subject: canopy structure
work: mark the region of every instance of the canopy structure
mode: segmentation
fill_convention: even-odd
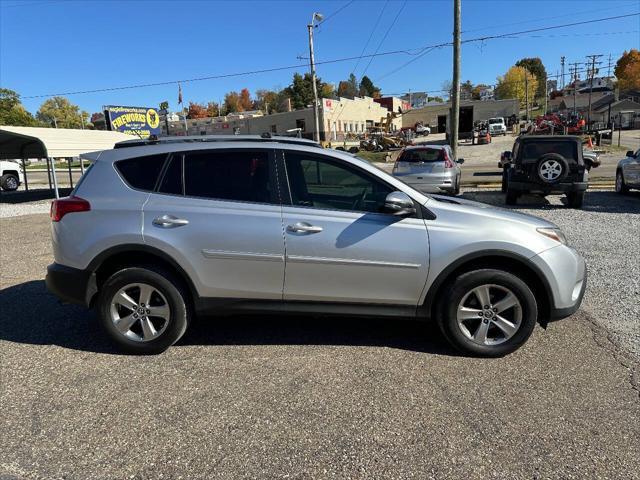
[[[67,158],[78,157],[83,153],[100,150],[112,149],[115,143],[131,139],[131,136],[119,132],[95,130],[65,129],[26,127],[0,126],[0,159],[59,158]],[[58,192],[55,168],[51,169],[56,197],[58,197]],[[48,160],[48,170],[54,163]]]

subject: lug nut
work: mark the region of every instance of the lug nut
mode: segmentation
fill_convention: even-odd
[[[146,311],[147,314],[150,314],[150,310],[148,308]]]
[[[132,316],[136,319],[139,317],[137,316],[139,315],[135,314]]]
[[[498,311],[496,307],[494,307],[493,310],[495,312],[497,312]]]
[[[487,324],[488,323],[488,319],[484,319],[483,323]]]
[[[485,304],[484,309],[489,309],[489,307],[490,306],[486,305]]]
[[[146,306],[144,305],[146,304],[142,303],[139,305],[144,308]]]
[[[481,318],[483,316],[483,312],[479,312],[478,314]]]

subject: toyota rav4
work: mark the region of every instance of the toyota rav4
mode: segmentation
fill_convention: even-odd
[[[53,202],[51,210],[54,263],[48,267],[47,288],[65,301],[94,307],[107,335],[124,350],[135,353],[159,353],[180,340],[193,316],[240,312],[352,315],[434,319],[450,343],[468,355],[500,356],[516,350],[528,339],[536,324],[565,317],[578,310],[585,288],[586,264],[555,225],[541,219],[456,198],[427,196],[351,154],[323,149],[311,141],[267,136],[189,137],[123,142],[111,150],[84,155],[93,163],[70,196]]]

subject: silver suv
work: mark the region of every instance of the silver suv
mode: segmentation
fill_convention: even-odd
[[[460,166],[465,160],[455,158],[451,149],[448,145],[433,145],[426,144],[422,145],[405,147],[400,153],[394,164],[392,175],[399,178],[418,191],[429,193],[443,193],[460,194],[461,170]]]
[[[425,195],[351,154],[323,149],[311,141],[265,137],[185,137],[150,141],[134,140],[116,145],[115,149],[86,155],[92,164],[70,196],[53,202],[51,209],[54,263],[48,267],[46,286],[64,300],[95,308],[106,333],[120,348],[133,353],[159,353],[180,340],[193,316],[240,312],[354,315],[434,319],[453,346],[468,354],[497,357],[516,350],[528,339],[536,323],[567,317],[578,309],[586,286],[585,262],[566,242],[558,227],[538,218],[459,199]]]

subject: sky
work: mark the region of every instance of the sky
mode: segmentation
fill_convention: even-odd
[[[308,72],[308,24],[314,11],[322,13],[326,19],[315,31],[315,53],[318,77],[335,84],[354,72],[359,79],[365,72],[385,94],[399,94],[410,91],[438,91],[451,76],[452,50],[451,46],[420,50],[424,47],[452,41],[453,1],[356,0],[310,1],[102,0],[0,0],[0,87],[18,91],[26,108],[34,114],[46,98],[26,98],[33,96],[181,80],[289,66],[297,68],[255,74],[182,83],[184,102],[220,101],[229,90],[281,89],[289,84],[294,72]],[[640,47],[640,20],[638,16],[464,44],[462,48],[462,80],[491,84],[521,57],[540,57],[550,75],[560,72],[560,56],[566,56],[566,63],[586,62],[586,55],[601,54],[605,67],[610,53],[614,63],[625,50]],[[640,12],[640,0],[516,1],[462,0],[462,40]],[[104,104],[153,107],[166,100],[172,110],[177,109],[178,85],[176,84],[66,96],[89,113],[100,111]],[[360,56],[363,51],[367,54],[407,50],[403,53],[324,64],[323,61]]]

